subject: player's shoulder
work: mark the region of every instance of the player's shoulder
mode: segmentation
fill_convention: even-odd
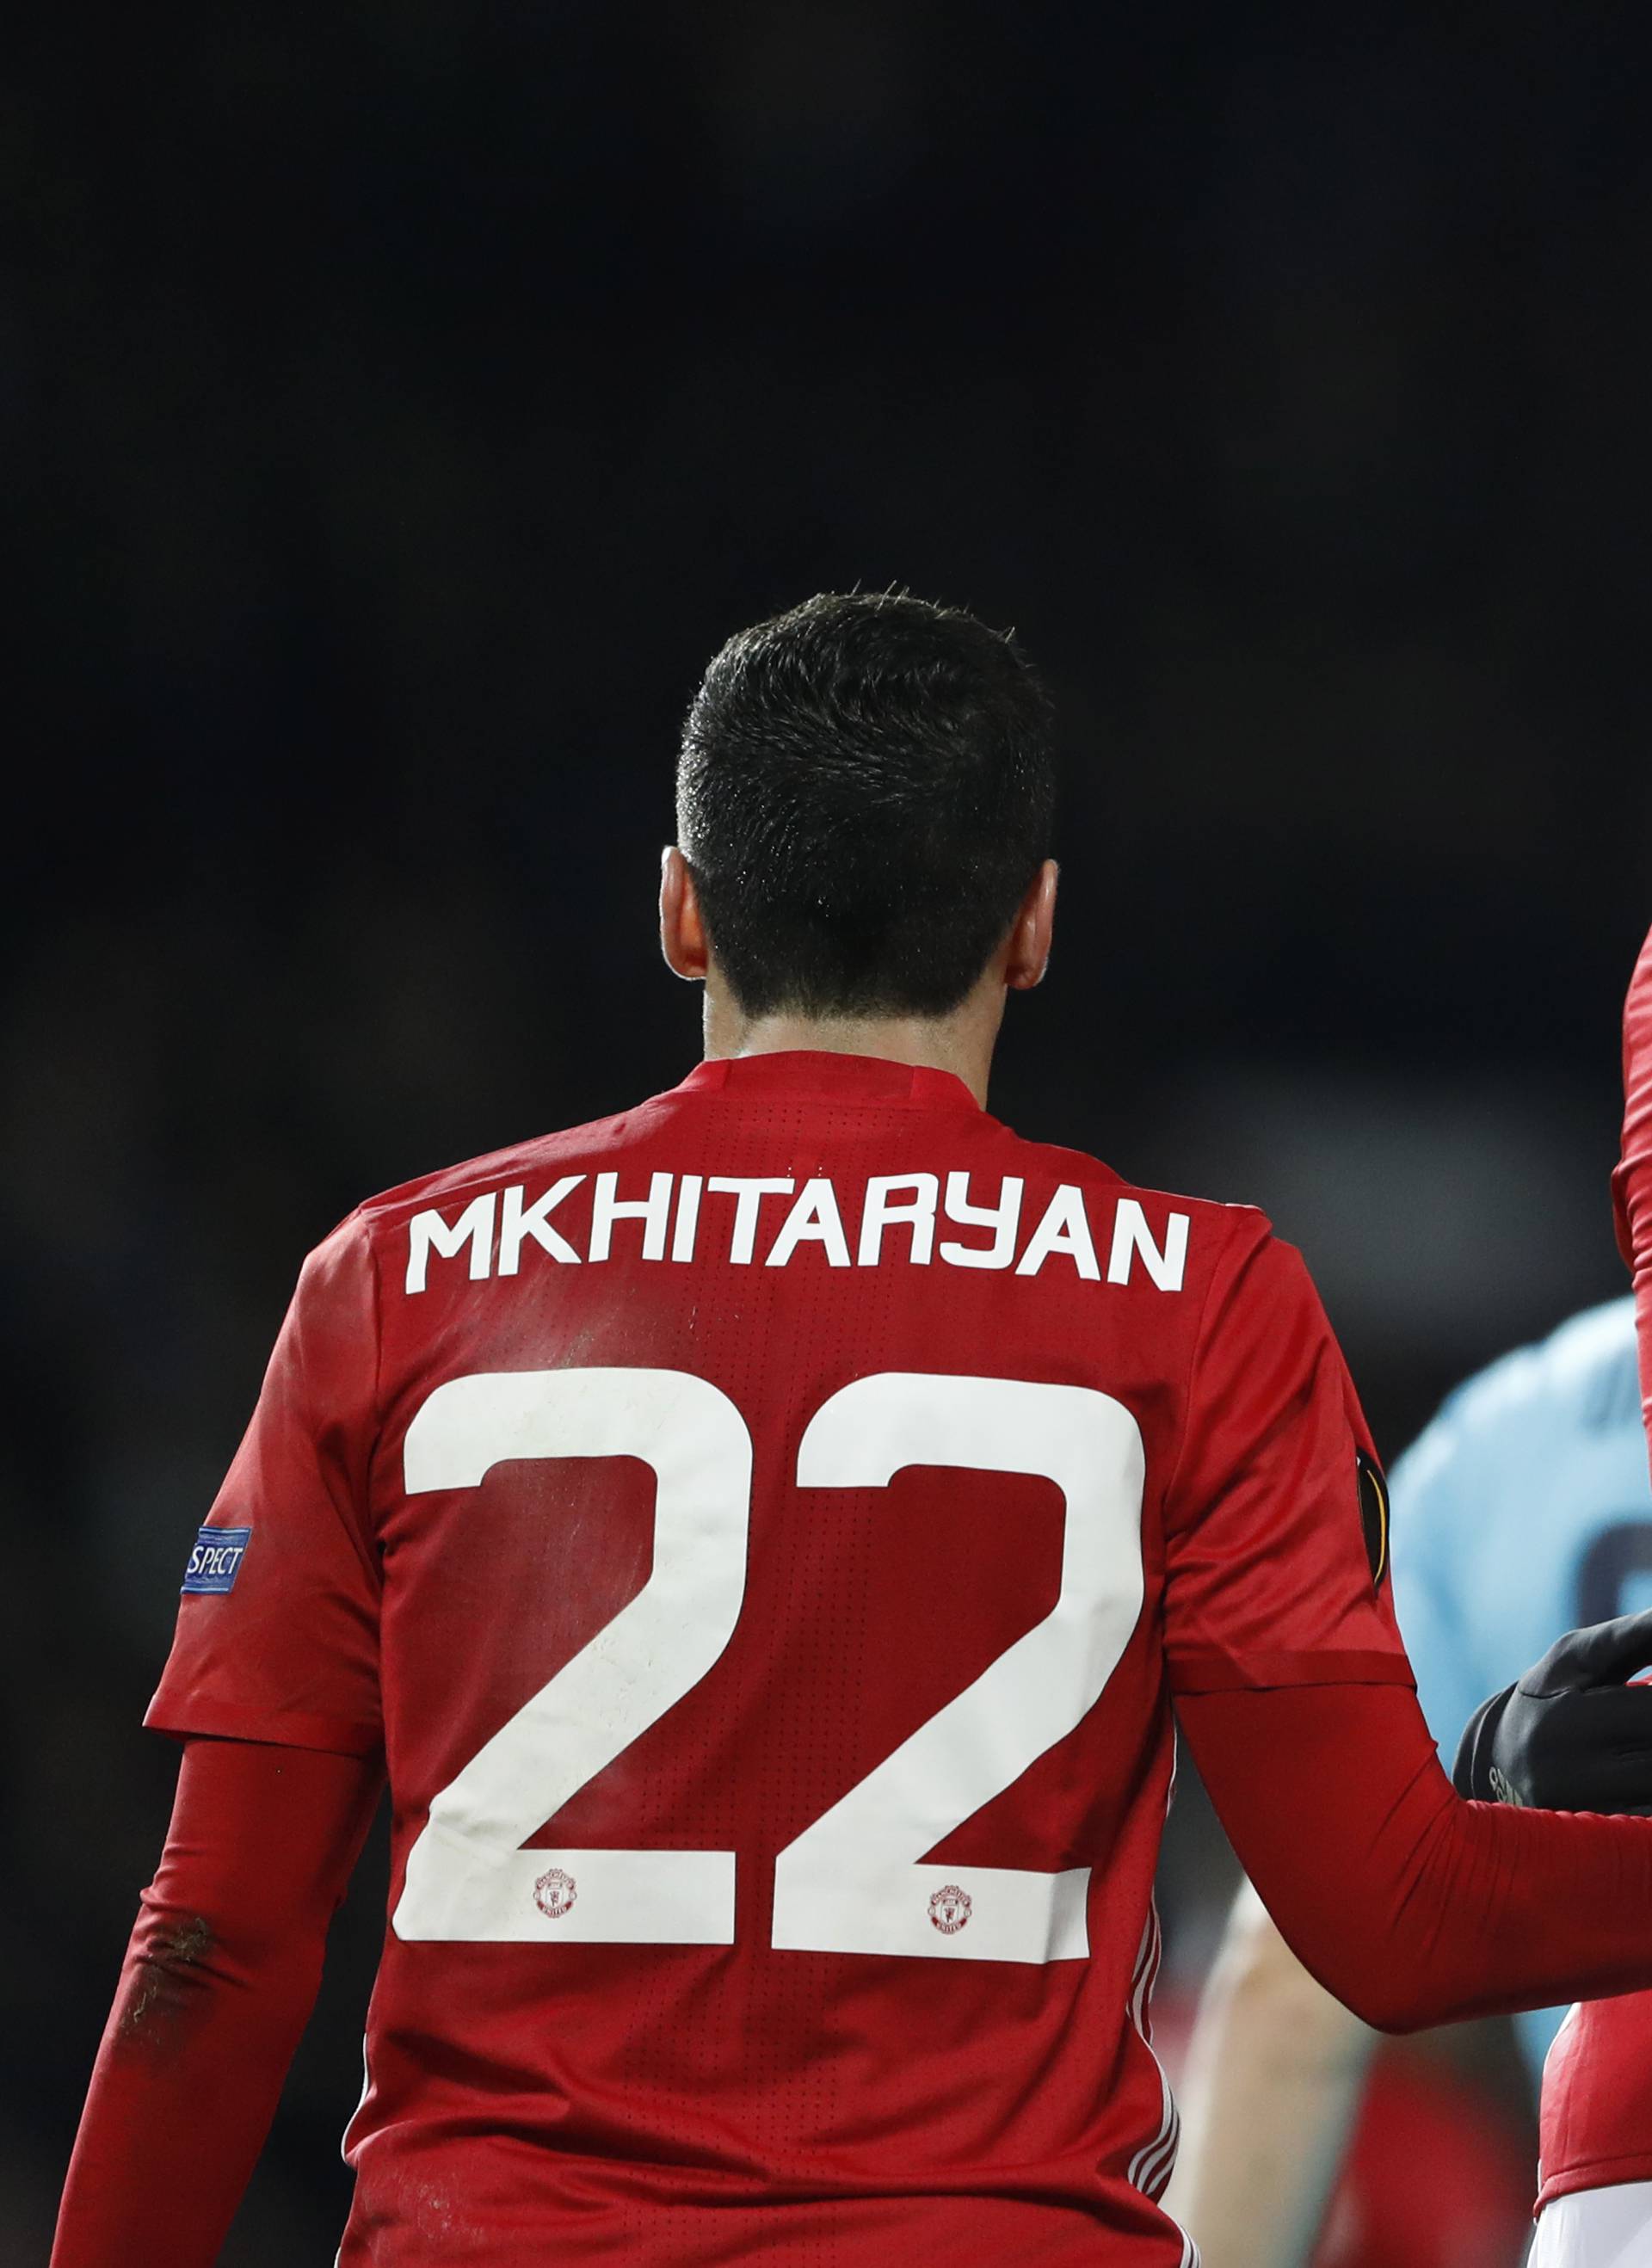
[[[1020,1170],[1030,1179],[1076,1184],[1108,1202],[1126,1198],[1158,1212],[1175,1209],[1226,1242],[1245,1244],[1275,1241],[1271,1220],[1255,1205],[1195,1195],[1132,1180],[1093,1153],[1031,1138],[998,1122],[990,1122],[1005,1138]]]
[[[1277,1237],[1268,1215],[1251,1204],[1195,1195],[1132,1180],[1090,1152],[1029,1138],[990,1121],[1006,1141],[1005,1169],[1024,1177],[1029,1189],[1065,1189],[1077,1190],[1088,1212],[1114,1222],[1139,1223],[1162,1247],[1169,1238],[1186,1256],[1184,1276],[1178,1272],[1178,1284],[1197,1293],[1205,1291],[1219,1272],[1234,1278],[1243,1275],[1253,1256],[1267,1256],[1287,1270],[1301,1269],[1301,1255]]]
[[[1266,1216],[1250,1204],[1228,1203],[1134,1182],[1089,1152],[1030,1138],[985,1114],[977,1124],[990,1148],[972,1154],[1024,1183],[1028,1199],[1022,1215],[1036,1247],[1040,1236],[1056,1250],[1071,1250],[1070,1234],[1088,1256],[1095,1231],[1105,1236],[1109,1281],[1134,1281],[1133,1256],[1139,1252],[1159,1289],[1201,1291],[1221,1265],[1242,1266],[1248,1252],[1278,1243]],[[475,1231],[485,1240],[487,1223],[476,1224],[471,1211],[494,1204],[495,1190],[551,1187],[574,1165],[583,1169],[594,1155],[608,1152],[621,1164],[631,1136],[671,1096],[668,1093],[608,1116],[548,1132],[414,1177],[364,1199],[310,1257],[313,1267],[409,1230],[415,1235],[439,1216],[444,1245]],[[1032,1273],[1024,1253],[1019,1273]]]
[[[369,1245],[405,1228],[409,1219],[427,1211],[463,1211],[468,1203],[512,1182],[529,1182],[557,1174],[569,1157],[587,1157],[618,1142],[645,1103],[609,1116],[543,1133],[410,1178],[362,1200],[313,1250],[307,1263],[312,1270],[333,1263],[363,1241]]]
[[[638,1114],[635,1108],[540,1135],[413,1178],[365,1199],[356,1210],[356,1216],[369,1231],[401,1227],[410,1214],[430,1208],[450,1208],[474,1195],[511,1182],[528,1180],[556,1171],[565,1159],[607,1148],[620,1139]]]

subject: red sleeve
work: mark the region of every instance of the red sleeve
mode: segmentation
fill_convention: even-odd
[[[1652,1986],[1652,1820],[1560,1814],[1464,1802],[1452,1790],[1413,1695],[1393,1688],[1355,1686],[1206,1694],[1178,1703],[1182,1726],[1206,1788],[1238,1856],[1292,1950],[1335,1996],[1368,2021],[1394,2030]]]
[[[1646,2047],[1652,2032],[1652,1993],[1582,2000],[1573,2007],[1551,2047],[1544,2067],[1540,2109],[1540,2207],[1573,2191],[1652,2181],[1652,2062]]]
[[[1188,1392],[1184,1449],[1167,1496],[1165,1642],[1173,1687],[1181,1693],[1291,1684],[1361,1682],[1413,1683],[1386,1585],[1386,1490],[1345,1364],[1300,1254],[1274,1239],[1261,1215],[1247,1214],[1206,1294]]]
[[[209,1734],[361,1755],[375,1752],[383,1739],[378,1669],[379,1569],[367,1516],[367,1475],[376,1430],[377,1314],[372,1257],[361,1224],[352,1216],[307,1259],[269,1367],[256,1410],[190,1559],[172,1653],[144,1722],[172,1734]]]
[[[1626,1101],[1620,1160],[1612,1182],[1619,1241],[1634,1281],[1643,1417],[1652,1429],[1652,936],[1649,932],[1637,963],[1625,1007],[1623,1058]]]
[[[262,2146],[292,2052],[314,2000],[328,1926],[358,1857],[382,1782],[377,1762],[232,1742],[191,1741],[185,1749],[169,1836],[158,1874],[144,1896],[93,2073],[60,2211],[51,2268],[211,2268]]]

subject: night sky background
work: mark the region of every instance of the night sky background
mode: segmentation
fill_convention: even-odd
[[[38,2261],[135,1899],[159,1852],[174,1764],[137,1722],[163,1659],[183,1558],[236,1440],[302,1253],[364,1194],[676,1081],[697,1053],[697,998],[660,968],[651,909],[680,717],[707,656],[732,630],[821,588],[904,586],[1015,626],[1058,696],[1066,758],[1063,916],[1051,983],[1012,1006],[993,1108],[1026,1132],[1095,1151],[1135,1180],[1263,1204],[1309,1257],[1390,1458],[1465,1370],[1624,1285],[1610,1226],[1621,992],[1652,908],[1646,635],[1652,19],[1632,9],[1533,0],[1451,8],[705,1],[692,8],[342,1],[324,11],[55,8],[14,26],[0,77],[0,397],[10,762],[0,997],[0,2240]],[[336,2159],[380,1921],[371,1867],[339,1928],[323,2006],[227,2264],[330,2261],[348,2180]],[[1195,1804],[1175,1837],[1166,1892],[1183,1979],[1203,1959],[1230,1877]]]

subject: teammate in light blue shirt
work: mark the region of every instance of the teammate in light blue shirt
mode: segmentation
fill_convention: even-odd
[[[1633,1299],[1625,1298],[1577,1315],[1542,1342],[1498,1360],[1457,1390],[1391,1473],[1390,1556],[1396,1609],[1417,1679],[1420,1701],[1449,1771],[1462,1729],[1483,1698],[1516,1681],[1565,1631],[1652,1605],[1652,1492],[1641,1410]],[[1206,2268],[1304,2268],[1322,2218],[1376,2037],[1302,1970],[1247,1885],[1237,1898],[1189,2051],[1181,2156],[1166,2203],[1199,2246]],[[1536,2095],[1546,2050],[1566,2011],[1555,2008],[1514,2020]]]
[[[1499,1360],[1457,1390],[1390,1475],[1392,1579],[1396,1609],[1417,1679],[1420,1703],[1449,1771],[1461,1730],[1483,1698],[1520,1677],[1561,1632],[1652,1605],[1652,1492],[1641,1410],[1633,1299],[1625,1298],[1577,1315],[1541,1343]],[[1535,2090],[1547,2049],[1565,2010],[1530,2013],[1515,2020]]]

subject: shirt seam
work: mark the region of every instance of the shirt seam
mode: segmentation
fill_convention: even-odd
[[[372,1545],[370,1504],[366,1499],[371,1465],[382,1430],[378,1395],[380,1328],[378,1319],[378,1292],[375,1260],[362,1211],[358,1207],[306,1262],[292,1311],[295,1317],[303,1305],[305,1286],[313,1262],[330,1248],[336,1256],[338,1238],[352,1224],[365,1240],[373,1344],[373,1366],[369,1411],[373,1432],[363,1472],[364,1489],[358,1492],[348,1458],[343,1461],[344,1477],[349,1494],[348,1515],[332,1488],[322,1488],[333,1515],[372,1587],[375,1611],[382,1592],[382,1570]],[[318,1447],[318,1411],[313,1388],[311,1356],[306,1332],[299,1332],[297,1344],[302,1380],[305,1421],[313,1447]]]
[[[370,1404],[372,1421],[372,1437],[368,1454],[365,1476],[370,1498],[372,1469],[383,1432],[382,1390],[383,1313],[380,1266],[373,1240],[364,1216],[358,1211],[356,1219],[365,1246],[370,1283],[373,1356]],[[361,1506],[365,1526],[371,1529],[370,1502]]]
[[[1167,1480],[1162,1502],[1165,1515],[1170,1514],[1192,1433],[1191,1417],[1195,1375],[1201,1355],[1206,1316],[1226,1253],[1222,1254],[1213,1268],[1203,1294],[1194,1328],[1184,1384],[1184,1405],[1176,1458]],[[1169,1574],[1169,1554],[1167,1547],[1167,1579]]]
[[[374,1466],[383,1437],[382,1380],[383,1329],[380,1273],[375,1243],[364,1214],[358,1210],[356,1219],[365,1243],[368,1271],[372,1347],[372,1367],[370,1397],[372,1435],[362,1470],[362,1498],[356,1507],[360,1542],[378,1593],[382,1594],[383,1570],[373,1545],[372,1494]]]
[[[948,1111],[963,1119],[1014,1131],[972,1097],[957,1101],[914,1096],[911,1094],[873,1096],[820,1088],[750,1089],[737,1097],[726,1084],[694,1088],[684,1084],[652,1097],[634,1108],[636,1111],[659,1106],[756,1101],[761,1099],[774,1105],[787,1101],[808,1101],[860,1110]]]
[[[1172,1692],[1178,1697],[1197,1697],[1241,1691],[1282,1690],[1330,1685],[1397,1685],[1412,1688],[1415,1681],[1404,1657],[1373,1647],[1331,1650],[1324,1653],[1288,1653],[1245,1660],[1203,1654],[1190,1655],[1175,1649],[1167,1650],[1167,1669]],[[1311,1668],[1312,1675],[1290,1674],[1298,1663]]]
[[[1578,2186],[1585,2189],[1610,2185],[1595,2178],[1579,2182],[1578,2177],[1586,2174],[1596,2177],[1602,2169],[1652,2166],[1652,2145],[1643,2151],[1568,2158],[1558,2171],[1545,2171],[1541,2193],[1545,2196],[1568,2193],[1558,2185],[1576,2182]]]
[[[350,1741],[353,1754],[358,1735],[365,1742],[360,1752],[385,1744],[383,1721],[303,1709],[287,1709],[261,1704],[224,1700],[209,1692],[181,1692],[168,1687],[164,1673],[144,1713],[144,1728],[182,1738],[213,1737],[213,1734],[188,1721],[191,1717],[214,1720],[220,1727],[232,1722],[238,1727],[299,1726]],[[304,1747],[304,1742],[271,1740],[270,1745]],[[243,1730],[240,1737],[256,1737]]]

